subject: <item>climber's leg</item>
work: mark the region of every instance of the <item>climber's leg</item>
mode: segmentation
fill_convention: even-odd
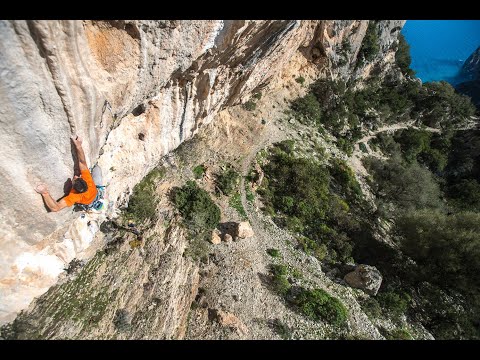
[[[97,165],[95,165],[92,170],[91,172],[93,180],[96,186],[103,186],[103,179],[102,172],[101,168]]]

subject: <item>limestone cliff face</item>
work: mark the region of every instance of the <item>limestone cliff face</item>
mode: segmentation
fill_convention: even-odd
[[[54,283],[66,264],[89,247],[97,228],[68,209],[58,213],[47,213],[40,197],[33,189],[38,182],[46,182],[54,198],[62,197],[64,181],[73,175],[73,161],[69,135],[76,133],[84,138],[84,147],[90,167],[97,163],[102,167],[109,200],[108,214],[114,216],[115,209],[127,203],[131,189],[163,156],[196,133],[201,126],[210,122],[220,110],[247,100],[252,93],[265,86],[287,63],[298,50],[309,60],[334,76],[349,76],[369,21],[174,21],[0,21],[0,154],[0,183],[5,191],[0,193],[0,217],[3,225],[0,230],[0,322],[11,320],[16,312],[28,305],[32,298],[44,292]],[[382,52],[396,39],[395,28],[404,25],[397,21],[384,21],[379,26]],[[338,68],[330,67],[338,56],[336,47],[347,36],[352,45],[348,63]]]

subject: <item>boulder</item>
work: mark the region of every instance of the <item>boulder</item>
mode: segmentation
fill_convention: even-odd
[[[221,243],[221,239],[217,232],[215,231],[212,232],[211,243],[215,244],[219,244]]]
[[[381,285],[383,279],[381,274],[376,267],[363,264],[359,264],[355,269],[355,270],[345,275],[344,279],[346,283],[352,287],[361,289],[368,294],[372,295],[376,295]]]
[[[227,233],[225,235],[224,233],[223,239],[225,242],[230,243],[233,241],[232,235]]]
[[[251,227],[250,223],[247,221],[243,222],[241,222],[237,224],[237,226],[235,230],[235,237],[245,239],[243,238],[253,237],[254,235],[253,229]]]

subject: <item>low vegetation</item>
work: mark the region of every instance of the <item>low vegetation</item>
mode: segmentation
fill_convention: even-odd
[[[240,181],[240,177],[238,173],[231,165],[227,165],[225,169],[221,173],[217,174],[216,179],[216,184],[222,193],[226,195],[230,195],[237,187]]]
[[[267,254],[275,258],[281,257],[280,251],[278,249],[270,248],[266,250]]]
[[[369,246],[370,255],[368,259],[380,269],[390,287],[390,293],[379,293],[377,302],[390,311],[383,311],[391,317],[407,314],[419,318],[426,328],[437,338],[445,339],[458,338],[478,339],[480,335],[476,314],[480,313],[480,297],[478,280],[474,275],[479,268],[480,240],[478,236],[480,219],[477,194],[478,150],[475,146],[480,143],[480,138],[477,131],[444,131],[440,134],[419,130],[410,129],[397,132],[394,136],[381,136],[373,143],[390,157],[387,161],[372,159],[364,162],[372,176],[372,188],[376,194],[379,216],[393,222],[392,234],[400,246],[401,254],[384,255],[378,246]],[[408,298],[415,299],[416,309],[410,308]],[[414,262],[408,262],[403,254],[409,256]]]
[[[360,49],[358,56],[359,62],[359,67],[366,61],[372,61],[379,52],[380,48],[378,36],[378,30],[377,26],[376,21],[370,19],[367,30]]]
[[[217,227],[220,220],[220,210],[216,204],[213,201],[207,191],[198,187],[198,185],[193,181],[188,181],[183,187],[175,189],[173,198],[173,202],[180,212],[189,231],[193,237],[208,239],[211,234],[211,231]]]
[[[398,36],[398,43],[395,55],[395,61],[398,66],[403,74],[412,77],[416,74],[410,67],[411,64],[410,47],[402,33],[400,34]]]
[[[354,177],[352,172],[344,162],[335,160],[331,165],[327,166],[313,160],[295,155],[293,141],[277,143],[270,151],[267,164],[263,168],[265,176],[262,188],[257,191],[262,197],[266,213],[273,215],[276,223],[287,228],[293,232],[299,234],[298,239],[300,244],[305,251],[310,252],[322,260],[326,258],[331,261],[346,261],[350,260],[353,244],[352,236],[359,230],[359,223],[354,215],[350,210],[349,202],[357,204],[362,203],[362,194],[359,186]]]
[[[243,220],[248,220],[248,218],[245,210],[242,204],[241,200],[241,196],[239,192],[237,192],[229,198],[229,205],[237,211]]]
[[[273,289],[286,300],[289,305],[310,319],[317,321],[325,321],[332,325],[339,327],[345,325],[348,316],[348,312],[344,305],[336,298],[330,295],[325,291],[319,288],[310,290],[297,286],[293,287],[288,280],[289,270],[285,265],[271,265],[270,270],[273,278],[272,281]]]
[[[258,93],[253,94],[251,98],[245,103],[243,105],[244,109],[245,109],[248,111],[252,111],[256,109],[257,101],[261,99],[262,95],[261,92],[256,92]]]
[[[201,179],[203,176],[205,172],[205,168],[204,165],[199,165],[195,167],[194,166],[193,171],[192,169],[195,179]]]
[[[305,80],[306,79],[302,76],[298,76],[295,80],[296,82],[302,85],[304,84]]]
[[[344,325],[347,319],[348,315],[346,308],[338,299],[330,295],[322,289],[317,289],[309,290],[301,288],[298,294],[295,295],[293,302],[301,311],[304,315],[314,320],[323,320],[333,325],[340,326]]]
[[[136,223],[141,224],[148,222],[153,222],[157,216],[156,210],[158,203],[158,197],[155,190],[159,180],[165,175],[165,168],[155,168],[146,176],[133,188],[133,192],[129,200],[128,206],[124,212],[124,217],[127,219],[132,220]]]

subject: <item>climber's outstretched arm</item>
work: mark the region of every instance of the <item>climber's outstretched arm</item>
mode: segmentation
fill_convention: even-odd
[[[82,145],[82,138],[76,135],[71,135],[71,139],[75,146],[79,163],[79,169],[80,171],[84,170],[88,170],[88,168],[84,151]]]
[[[35,189],[36,192],[41,194],[47,206],[52,212],[56,212],[66,207],[67,207],[67,205],[64,199],[62,199],[58,202],[53,199],[49,193],[47,186],[44,184],[39,184]]]

